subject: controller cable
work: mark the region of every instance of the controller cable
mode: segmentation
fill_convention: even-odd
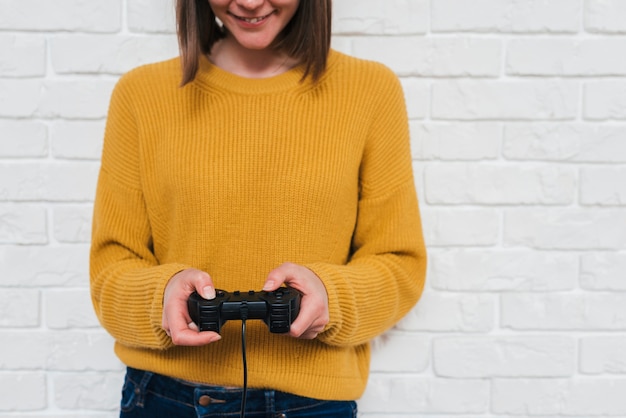
[[[242,342],[242,352],[243,374],[243,388],[241,406],[241,410],[240,417],[245,418],[245,412],[247,393],[247,382],[248,378],[247,373],[246,343],[246,322],[248,315],[248,308],[246,303],[244,302],[241,308],[242,332],[241,340]]]

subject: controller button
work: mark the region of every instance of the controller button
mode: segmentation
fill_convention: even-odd
[[[286,321],[275,321],[273,322],[272,323],[272,329],[275,331],[281,332],[285,332],[289,331],[289,323]]]

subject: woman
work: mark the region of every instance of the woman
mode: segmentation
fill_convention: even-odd
[[[411,165],[407,118],[401,86],[394,74],[383,65],[349,57],[330,49],[331,0],[177,0],[177,19],[181,58],[140,67],[123,76],[112,94],[95,205],[91,257],[91,287],[94,306],[100,321],[116,340],[115,352],[128,367],[122,402],[121,417],[206,417],[239,413],[243,370],[240,327],[232,320],[218,333],[198,330],[187,311],[187,300],[194,290],[207,299],[215,298],[215,289],[272,291],[285,284],[302,293],[301,309],[287,336],[270,333],[262,321],[249,321],[246,339],[249,381],[246,417],[356,416],[356,400],[362,395],[368,379],[370,340],[393,326],[417,302],[424,284],[426,260]]]

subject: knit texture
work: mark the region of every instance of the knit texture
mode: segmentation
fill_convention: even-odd
[[[161,327],[163,292],[169,278],[189,266],[209,272],[217,288],[232,290],[260,290],[269,271],[285,262],[301,263],[316,273],[327,287],[331,322],[315,340],[302,340],[270,333],[262,321],[249,321],[247,337],[249,386],[269,388],[321,399],[352,400],[361,397],[367,381],[370,356],[369,341],[391,327],[414,306],[424,287],[426,260],[412,170],[407,117],[402,89],[395,75],[384,66],[331,51],[327,72],[317,84],[303,80],[300,67],[267,79],[247,79],[225,72],[203,59],[195,81],[179,88],[181,70],[178,59],[140,67],[121,77],[111,98],[94,213],[91,256],[91,286],[93,303],[101,323],[116,340],[116,353],[126,365],[192,381],[229,386],[242,386],[240,324],[230,320],[221,331],[222,341],[198,348],[174,346]]]

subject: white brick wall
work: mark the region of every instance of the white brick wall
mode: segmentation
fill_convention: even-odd
[[[626,26],[626,0],[335,0],[334,47],[345,52],[386,62],[400,76],[406,92],[411,125],[414,165],[430,258],[427,288],[421,302],[396,328],[375,341],[370,384],[360,404],[361,416],[372,418],[626,417]],[[139,64],[177,55],[171,0],[0,0],[0,417],[113,418],[116,414],[123,369],[112,353],[112,339],[100,329],[89,302],[87,269],[91,211],[110,90],[121,73]]]

